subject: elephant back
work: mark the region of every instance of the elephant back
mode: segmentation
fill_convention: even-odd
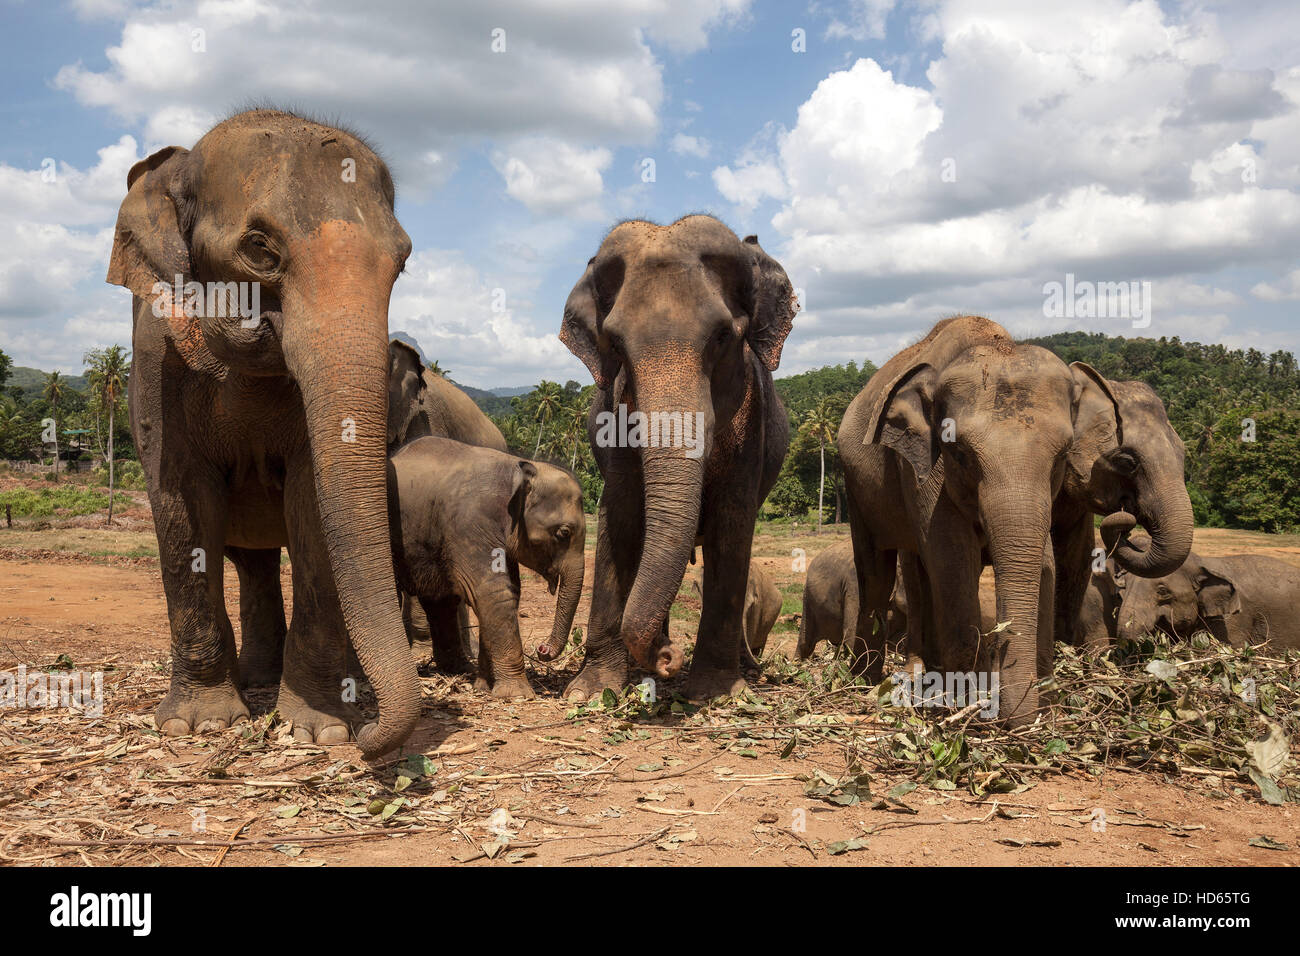
[[[423,373],[425,388],[423,403],[432,435],[452,439],[466,444],[505,452],[509,450],[502,434],[489,418],[467,394],[443,377],[425,369]]]

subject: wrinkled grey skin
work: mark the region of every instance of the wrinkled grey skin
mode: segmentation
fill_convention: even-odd
[[[437,437],[424,437],[407,443],[392,456],[388,487],[394,564],[398,586],[419,600],[431,620],[438,620],[447,605],[468,602],[480,622],[477,687],[499,697],[533,697],[525,671],[518,616],[520,564],[539,572],[558,596],[552,635],[536,649],[542,659],[557,657],[567,643],[583,583],[585,528],[581,488],[572,476],[555,467]]]
[[[1264,555],[1232,555],[1210,559],[1193,553],[1175,573],[1156,579],[1129,578],[1119,613],[1118,635],[1131,639],[1156,630],[1184,639],[1202,629],[1235,647],[1269,641],[1282,648],[1300,648],[1300,568]]]
[[[389,382],[388,445],[390,455],[409,441],[428,436],[448,438],[470,445],[507,452],[507,445],[501,432],[471,398],[444,377],[436,374],[424,366],[416,350],[395,338],[389,342],[390,363]],[[419,601],[404,592],[401,599],[404,626],[413,649],[428,648],[438,669],[446,673],[473,674],[477,639],[471,627],[465,603],[439,605],[440,618],[431,622]]]
[[[388,302],[392,286],[410,251],[410,241],[393,214],[393,183],[383,163],[365,143],[346,132],[276,110],[252,110],[219,123],[190,150],[169,146],[131,168],[116,230],[107,280],[134,293],[133,368],[129,398],[131,424],[149,488],[172,635],[172,687],[154,712],[157,725],[166,736],[225,727],[249,715],[240,687],[266,678],[279,683],[277,709],[301,740],[339,744],[356,731],[358,745],[369,758],[393,749],[407,737],[419,714],[419,686],[395,599],[384,488]],[[257,284],[261,314],[250,318],[212,302],[187,314],[183,304],[161,293],[180,276],[182,282]],[[379,700],[379,723],[363,725],[355,706],[345,700],[346,648],[350,641]],[[240,573],[243,650],[238,659],[223,596],[223,553],[228,553]],[[279,548],[286,546],[292,560],[295,607],[287,629],[279,599]],[[355,162],[355,178],[339,175],[344,160]]]
[[[909,603],[922,607],[909,621],[909,657],[928,633],[940,646],[921,654],[928,669],[958,672],[997,670],[1000,684],[1000,718],[1016,726],[1033,720],[1038,711],[1037,679],[1050,665],[1056,566],[1049,536],[1053,503],[1062,486],[1067,455],[1077,440],[1076,421],[1081,402],[1097,387],[1095,380],[1038,347],[1016,343],[1001,327],[981,317],[963,316],[939,322],[926,338],[890,359],[849,406],[839,430],[838,447],[844,464],[860,600],[854,665],[878,683],[883,663],[883,624],[895,582],[900,552],[915,556],[903,563]],[[978,583],[986,552],[995,571],[997,619],[1009,624],[1000,634],[986,635],[980,626]]]
[[[1087,588],[1077,618],[1076,641],[1093,653],[1106,649],[1115,640],[1118,628],[1118,617],[1126,584],[1132,578],[1121,568],[1116,568],[1112,560],[1107,560],[1106,570],[1090,572]]]
[[[757,508],[777,479],[788,442],[788,419],[771,381],[796,308],[791,284],[783,269],[750,236],[744,241],[711,216],[690,215],[666,227],[643,221],[623,222],[610,231],[567,299],[559,338],[589,369],[597,386],[588,427],[595,459],[605,482],[600,505],[594,586],[585,661],[565,695],[582,701],[628,682],[630,661],[662,679],[677,674],[684,656],[667,634],[666,620],[694,548],[702,543],[705,573],[703,612],[685,695],[696,700],[737,693],[745,687],[741,667],[745,594]],[[598,439],[601,413],[616,413],[620,404],[633,411],[703,415],[701,455],[692,458],[679,442],[666,447],[603,447]]]
[[[750,572],[746,587],[743,617],[745,662],[751,666],[757,666],[782,607],[782,594],[767,571],[756,562],[751,561]],[[692,589],[698,597],[703,598],[703,573],[696,569],[690,575]]]

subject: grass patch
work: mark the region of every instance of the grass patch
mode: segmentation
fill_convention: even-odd
[[[64,485],[57,487],[36,488],[16,488],[0,493],[0,510],[9,506],[13,515],[19,517],[72,517],[107,511],[109,500],[107,491],[83,486]],[[127,495],[118,492],[114,496],[115,507],[128,508],[133,500]]]

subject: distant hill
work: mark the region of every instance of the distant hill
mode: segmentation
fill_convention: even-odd
[[[5,388],[17,386],[29,397],[39,394],[44,388],[48,372],[33,368],[20,366],[15,366],[10,369],[9,375],[5,383]],[[84,392],[88,386],[85,376],[62,376],[62,381],[69,387],[75,390]]]

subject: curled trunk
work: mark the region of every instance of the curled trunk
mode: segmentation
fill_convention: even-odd
[[[1125,519],[1124,512],[1118,512],[1102,521],[1101,532],[1107,551],[1124,570],[1144,578],[1162,577],[1177,570],[1187,558],[1192,543],[1194,524],[1191,502],[1180,475],[1158,483],[1145,482],[1139,485],[1136,520],[1140,521],[1150,536],[1150,544],[1144,551],[1128,539],[1127,532],[1134,522]]]

